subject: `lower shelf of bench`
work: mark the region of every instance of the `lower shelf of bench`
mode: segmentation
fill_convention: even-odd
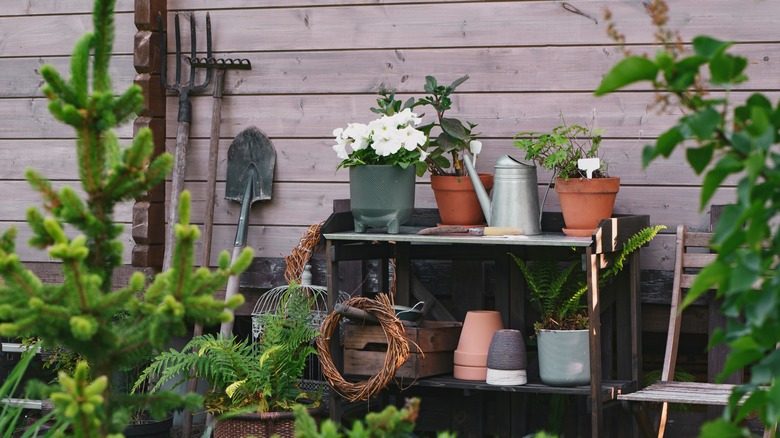
[[[412,386],[418,387],[441,388],[487,391],[547,394],[556,394],[586,396],[591,396],[591,386],[557,387],[536,383],[529,383],[524,385],[508,386],[490,385],[484,382],[469,381],[456,379],[450,375],[444,375],[417,379],[395,379],[395,384],[391,383],[391,387],[406,388]],[[615,400],[619,394],[631,391],[635,386],[631,381],[604,381],[602,385],[602,396],[604,401]]]
[[[664,403],[662,402],[708,405],[727,405],[729,397],[735,385],[727,384],[717,384],[697,382],[658,382],[639,391],[627,394],[622,394],[618,396],[619,400],[632,401]]]

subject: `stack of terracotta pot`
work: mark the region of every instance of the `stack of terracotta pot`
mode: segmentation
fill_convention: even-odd
[[[458,345],[454,353],[454,378],[462,380],[479,381],[485,381],[487,376],[487,364],[488,350],[494,333],[504,327],[499,311],[476,310],[468,312],[465,318]]]

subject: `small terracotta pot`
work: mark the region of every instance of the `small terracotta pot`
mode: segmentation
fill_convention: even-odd
[[[472,183],[468,176],[443,176],[431,175],[431,182],[441,219],[441,225],[479,225],[485,223],[485,218]],[[493,174],[478,174],[480,180],[486,191],[490,192],[493,186]]]
[[[454,365],[453,373],[453,377],[458,380],[479,381],[486,381],[488,369],[484,366],[480,367],[464,366],[458,365]]]
[[[555,188],[559,198],[566,227],[563,231],[565,235],[586,237],[591,235],[601,220],[611,217],[616,197],[620,187],[620,178],[571,178],[567,181],[561,178],[556,179]]]
[[[467,370],[471,376],[475,375],[471,368],[485,368],[484,372],[486,373],[487,355],[490,342],[495,332],[503,328],[503,324],[500,313],[496,311],[480,310],[475,310],[467,312],[459,340],[458,346],[454,353],[454,364],[465,368],[461,375],[465,375]],[[467,378],[466,380],[484,380],[484,377],[480,379]],[[460,378],[457,373],[454,378]]]

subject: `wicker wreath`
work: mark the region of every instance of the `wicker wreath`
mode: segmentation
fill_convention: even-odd
[[[396,316],[390,298],[385,294],[378,294],[375,300],[363,297],[354,297],[344,304],[361,309],[372,314],[377,318],[385,333],[388,343],[384,364],[379,372],[365,381],[357,382],[347,382],[334,365],[329,349],[330,339],[339,324],[342,315],[332,312],[324,321],[321,330],[321,335],[316,342],[323,374],[331,386],[343,397],[350,401],[356,401],[367,400],[383,389],[389,384],[398,368],[408,359],[409,349],[403,324]]]

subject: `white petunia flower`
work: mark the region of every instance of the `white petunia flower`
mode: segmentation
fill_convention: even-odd
[[[383,156],[388,156],[394,154],[400,150],[401,148],[403,138],[397,129],[392,131],[384,131],[381,135],[373,137],[373,147],[378,155]]]
[[[336,151],[338,158],[345,160],[349,158],[349,153],[347,150],[347,146],[351,141],[344,139],[337,136],[336,140],[336,144],[332,146],[333,150]]]
[[[426,137],[424,133],[410,126],[408,126],[399,130],[403,142],[403,146],[406,150],[411,151],[415,150],[418,146],[422,146],[426,141]]]

